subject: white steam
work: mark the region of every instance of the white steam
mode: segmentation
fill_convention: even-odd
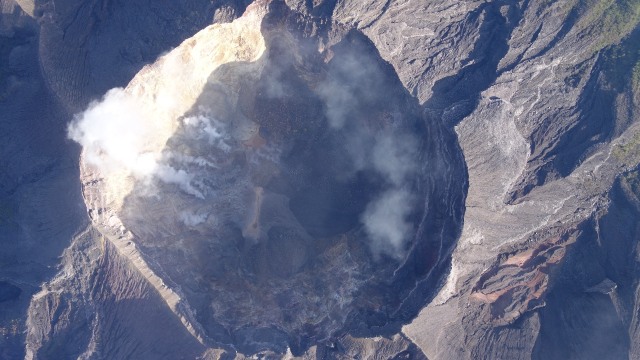
[[[333,80],[330,80],[321,84],[318,89],[319,93],[326,102],[326,115],[330,126],[335,129],[339,129],[343,128],[349,116],[349,112],[353,109],[354,104],[357,104],[357,100],[352,93],[351,89],[347,86]]]
[[[86,111],[76,116],[73,121],[69,124],[68,133],[69,138],[79,143],[83,148],[84,161],[88,164],[95,167],[106,176],[111,173],[124,171],[137,179],[143,184],[151,185],[153,180],[158,180],[170,184],[174,184],[187,193],[200,198],[204,198],[204,194],[192,185],[193,176],[183,169],[176,169],[166,164],[159,153],[149,150],[149,142],[153,141],[156,130],[153,126],[153,121],[144,110],[144,106],[135,98],[120,88],[114,88],[106,93],[101,101],[91,103]],[[223,136],[210,126],[207,130],[207,135],[219,137]]]
[[[133,97],[129,95],[121,88],[115,88],[106,93],[102,101],[91,103],[86,111],[76,116],[74,120],[68,127],[68,136],[83,146],[85,162],[107,173],[125,168],[136,177],[145,177],[155,172],[157,167],[157,159],[156,154],[145,152],[144,139],[148,137],[150,129],[146,128],[141,120],[145,116],[142,112],[141,107]]]
[[[407,240],[407,234],[411,233],[412,226],[407,218],[411,211],[413,205],[411,194],[407,191],[399,189],[393,189],[384,193],[377,199],[369,203],[362,217],[365,229],[372,243],[372,247],[376,253],[380,252],[384,252],[395,257],[401,257],[403,253],[405,244]]]
[[[417,169],[416,158],[417,145],[414,137],[406,135],[404,136],[396,134],[396,136],[388,135],[378,138],[373,149],[372,159],[373,167],[391,183],[396,187],[403,186],[406,181],[414,174]]]
[[[201,224],[205,222],[207,219],[209,215],[208,213],[199,213],[201,214],[193,213],[188,211],[184,211],[180,213],[180,220],[186,225],[190,227],[193,227]]]
[[[371,152],[370,165],[377,173],[383,176],[390,185],[389,189],[384,192],[377,198],[370,202],[361,218],[365,230],[371,241],[372,250],[376,254],[383,252],[400,259],[404,252],[404,247],[412,233],[412,226],[408,218],[415,204],[413,200],[411,192],[407,190],[409,180],[415,173],[417,169],[416,160],[416,142],[413,137],[396,135],[395,137],[388,135],[377,139]]]
[[[333,58],[332,73],[317,88],[318,94],[325,102],[325,115],[332,130],[346,132],[344,147],[351,167],[345,170],[345,177],[353,176],[357,171],[372,170],[384,179],[387,188],[368,204],[360,220],[369,239],[372,251],[376,256],[382,253],[398,258],[403,256],[407,244],[413,233],[413,227],[409,219],[415,203],[411,180],[419,170],[418,159],[419,140],[409,131],[402,128],[403,120],[398,113],[390,114],[390,121],[386,128],[377,132],[362,124],[372,106],[381,102],[388,101],[384,94],[389,84],[379,65],[370,59],[354,51]],[[353,122],[360,122],[354,126]]]
[[[223,124],[219,121],[211,117],[205,108],[198,109],[204,113],[195,116],[185,117],[182,122],[187,126],[198,132],[195,138],[202,139],[206,139],[209,144],[223,151],[228,152],[232,147],[228,144],[230,137],[227,133]]]

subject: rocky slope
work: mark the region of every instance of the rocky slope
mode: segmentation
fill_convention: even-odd
[[[0,87],[3,112],[2,167],[0,218],[3,264],[0,271],[1,356],[8,358],[210,358],[251,356],[320,358],[537,359],[634,359],[640,355],[637,345],[640,124],[640,4],[635,0],[498,1],[316,1],[258,2],[232,23],[207,27],[210,22],[228,23],[246,10],[243,2],[20,1],[19,5],[3,0]],[[116,117],[143,121],[137,142],[120,139],[140,157],[120,156],[107,145],[84,148],[80,177],[74,165],[76,150],[65,138],[65,123],[94,99],[134,98]],[[80,202],[81,185],[91,224],[87,225]],[[103,97],[108,88],[127,86]]]
[[[25,14],[12,2],[1,1],[0,8],[0,240],[1,247],[0,256],[0,358],[7,359],[24,357],[24,336],[26,315],[31,296],[56,273],[60,255],[76,232],[87,224],[78,178],[77,159],[79,152],[66,141],[65,128],[68,118],[61,105],[51,96],[39,71],[38,54],[38,26],[36,21]]]

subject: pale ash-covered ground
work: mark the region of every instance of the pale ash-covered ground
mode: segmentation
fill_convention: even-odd
[[[421,104],[429,121],[437,122],[457,137],[468,173],[468,191],[462,232],[451,258],[451,270],[443,276],[437,295],[397,335],[367,339],[345,335],[309,349],[306,357],[388,357],[398,354],[435,359],[494,358],[539,359],[636,358],[638,353],[637,254],[639,199],[638,165],[640,137],[637,124],[639,101],[638,29],[639,7],[635,1],[566,1],[362,2],[348,1],[303,3],[288,2],[289,7],[313,17],[324,17],[361,30],[375,45],[381,57],[391,64],[405,87]],[[127,298],[165,308],[161,293],[137,263],[93,229],[77,236],[63,257],[63,269],[30,304],[26,353],[33,354],[51,339],[62,338],[69,329],[54,329],[80,295],[89,308],[100,309],[100,292],[89,291],[87,286],[112,286],[104,293],[122,300],[115,303],[118,310],[103,308],[92,324],[120,324],[128,318]],[[43,71],[56,95],[75,111],[113,85],[99,85],[100,74],[90,78],[87,74],[100,65],[96,58],[83,58],[86,63],[60,66],[68,60],[56,58],[56,31],[40,38]],[[179,318],[153,316],[138,314],[141,323],[157,324],[156,333],[134,332],[141,341],[127,339],[132,347],[151,357],[159,353],[190,358],[203,354],[215,358],[222,352],[205,348]],[[51,18],[65,18],[64,9],[44,6],[43,28],[59,26]],[[142,52],[130,63],[153,62],[154,51]],[[217,12],[230,19],[240,14],[236,4]],[[123,66],[111,65],[125,69],[118,73],[122,79],[133,76],[135,65]],[[90,337],[88,332],[79,352],[91,358]],[[92,2],[81,11],[99,14],[100,2]],[[160,328],[169,329],[179,341],[168,343]],[[118,353],[99,355],[108,358],[126,357],[127,345]],[[63,71],[72,71],[73,82],[61,81]],[[48,293],[53,289],[64,296],[52,299]],[[123,276],[136,286],[122,286]],[[89,330],[88,324],[76,323],[72,326]],[[120,336],[101,341],[125,341]],[[3,1],[3,9],[16,9]],[[82,16],[69,21],[83,23]],[[75,61],[72,53],[60,52]],[[77,280],[90,277],[90,284]],[[90,96],[79,89],[91,89]]]

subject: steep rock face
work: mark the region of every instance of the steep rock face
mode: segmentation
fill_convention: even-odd
[[[638,172],[637,168],[623,174],[614,184],[607,196],[607,209],[597,214],[559,270],[556,282],[548,296],[548,306],[541,311],[541,335],[538,339],[533,353],[535,358],[574,358],[595,359],[604,357],[615,358],[636,358],[638,354],[636,341],[637,337],[637,255],[638,233]]]
[[[24,338],[26,314],[31,296],[39,290],[41,284],[51,278],[57,271],[58,258],[75,232],[87,224],[86,212],[83,205],[78,179],[77,158],[79,151],[66,140],[65,127],[69,117],[49,91],[39,69],[38,54],[39,28],[37,22],[26,14],[12,1],[0,1],[0,248],[0,348],[0,359],[16,359],[24,356]]]
[[[138,269],[113,244],[94,229],[90,228],[77,235],[63,256],[62,272],[33,297],[27,322],[29,330],[27,335],[26,358],[77,358],[81,359],[104,358],[132,358],[185,359],[194,358],[204,352],[205,348],[189,333],[172,313],[165,311],[166,305],[158,293]]]

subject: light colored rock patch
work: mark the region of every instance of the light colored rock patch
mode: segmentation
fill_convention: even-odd
[[[115,136],[102,140],[101,146],[92,146],[90,137],[78,135],[84,148],[82,156],[82,177],[84,182],[101,181],[105,200],[104,206],[114,209],[120,209],[124,198],[130,193],[136,181],[157,171],[160,154],[179,125],[179,118],[192,107],[208,82],[211,74],[221,65],[238,61],[255,62],[263,53],[266,47],[259,28],[265,10],[258,5],[254,5],[247,10],[244,16],[229,24],[214,24],[204,29],[152,64],[144,67],[134,78],[108,109],[116,117],[130,117],[130,128],[122,128],[122,137]],[[136,131],[134,140],[125,143],[127,131]],[[116,153],[110,149],[120,149],[126,145],[127,153]],[[79,125],[85,120],[80,114]],[[91,106],[99,109],[100,103]],[[118,109],[118,102],[124,105]],[[131,112],[135,112],[135,116],[131,117]]]

